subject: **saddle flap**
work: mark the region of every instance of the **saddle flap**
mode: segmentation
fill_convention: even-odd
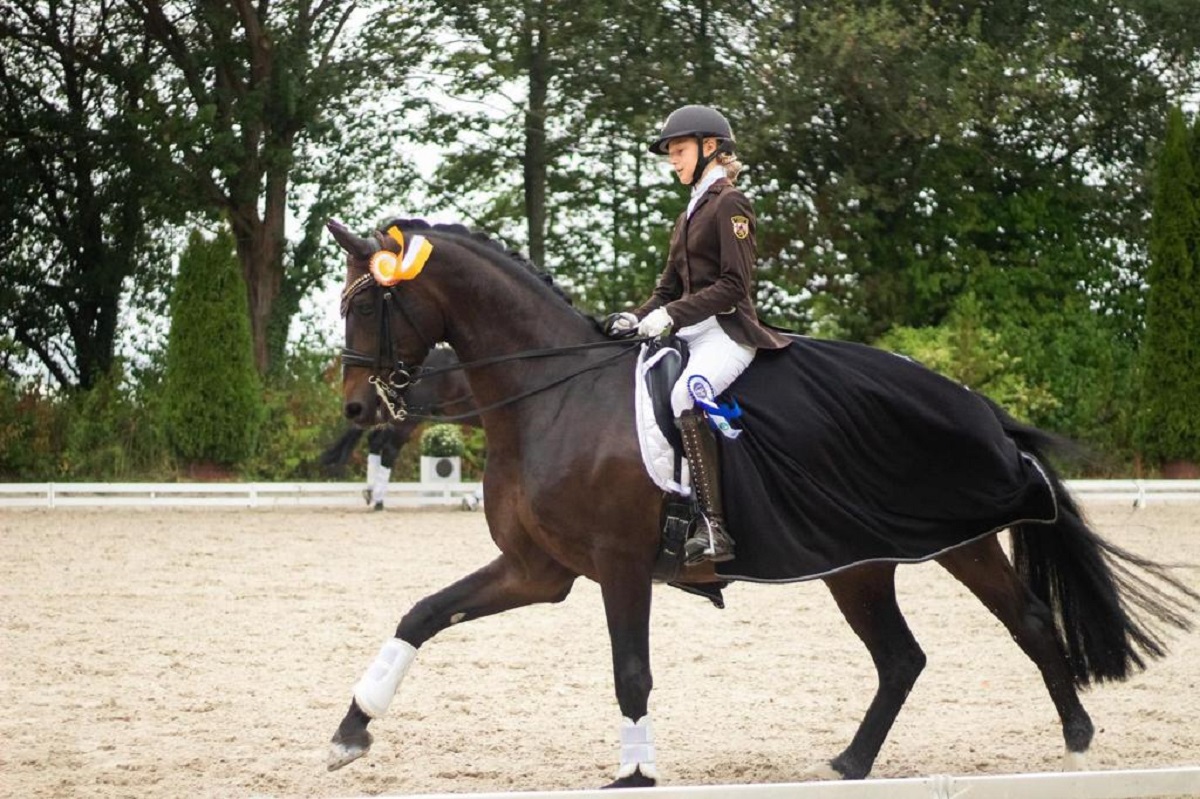
[[[673,411],[671,405],[671,393],[677,381],[682,375],[688,360],[688,350],[686,342],[674,336],[670,336],[649,343],[647,351],[647,360],[661,350],[667,351],[654,362],[645,375],[645,382],[657,425],[668,442],[677,454],[682,454],[683,448],[681,435],[675,424]]]

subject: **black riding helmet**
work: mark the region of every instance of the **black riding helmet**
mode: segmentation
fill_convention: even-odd
[[[657,139],[649,145],[649,151],[656,154],[667,155],[666,142],[676,138],[691,136],[696,138],[698,147],[696,168],[693,172],[692,183],[694,185],[710,161],[722,152],[733,154],[735,145],[735,141],[731,126],[726,117],[714,108],[700,105],[686,105],[671,113],[664,124]],[[712,155],[705,157],[703,153],[703,140],[710,137],[716,138],[719,145]]]

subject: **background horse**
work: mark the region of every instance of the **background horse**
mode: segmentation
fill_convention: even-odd
[[[474,427],[481,426],[482,422],[474,412],[475,408],[469,384],[463,372],[455,368],[460,361],[450,347],[435,347],[423,364],[426,368],[447,370],[420,381],[405,394],[410,413],[400,420],[390,419],[371,428],[368,437],[368,455],[378,457],[382,474],[372,474],[369,468],[364,493],[367,503],[377,510],[383,509],[384,493],[392,469],[401,451],[422,424],[434,417],[454,417],[457,423]],[[332,470],[342,470],[367,428],[352,425],[319,458],[320,465]]]
[[[348,350],[358,365],[345,369],[345,416],[360,426],[377,422],[377,404],[370,378],[383,371],[405,372],[422,363],[437,340],[449,342],[462,360],[487,433],[490,454],[484,480],[485,512],[499,555],[489,564],[413,606],[354,689],[354,697],[331,742],[329,769],[339,768],[368,752],[371,743],[368,722],[385,713],[418,648],[448,626],[531,604],[563,601],[580,575],[599,583],[608,624],[617,701],[622,715],[616,787],[652,786],[658,777],[647,705],[652,683],[649,656],[649,613],[663,493],[650,482],[641,462],[632,410],[633,358],[607,342],[596,324],[558,297],[526,263],[467,229],[396,220],[394,237],[359,238],[336,222],[328,227],[348,256],[347,284],[343,296]],[[1164,650],[1152,630],[1134,614],[1182,628],[1195,594],[1157,566],[1108,544],[1089,529],[1058,477],[1045,466],[1056,512],[1053,523],[1037,524],[1012,519],[1013,561],[1007,559],[993,531],[931,556],[969,589],[1003,624],[1038,668],[1060,717],[1069,763],[1077,765],[1092,740],[1093,726],[1076,689],[1093,681],[1122,679]],[[926,660],[896,603],[893,562],[876,561],[821,576],[845,618],[869,650],[878,674],[878,689],[847,749],[821,766],[828,776],[860,779],[868,774],[890,728]],[[989,403],[983,411],[1007,447],[1035,455],[1053,439],[1018,423]],[[369,262],[382,251],[397,263],[411,263],[415,251],[428,259],[415,278],[385,289],[370,276]],[[703,567],[686,575],[692,581],[717,578]]]

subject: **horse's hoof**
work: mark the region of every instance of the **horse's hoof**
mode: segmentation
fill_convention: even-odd
[[[368,753],[370,749],[373,739],[369,732],[364,731],[362,737],[352,741],[343,741],[336,738],[331,742],[327,759],[327,771],[333,771],[338,770]]]
[[[1073,752],[1067,749],[1062,762],[1062,770],[1065,772],[1088,771],[1087,757],[1085,752]]]
[[[825,781],[842,780],[846,777],[834,767],[830,761],[824,761],[811,766],[802,774],[808,781]]]
[[[619,778],[613,782],[603,787],[603,789],[638,788],[656,787],[656,779],[642,775],[640,769],[634,771],[631,775]]]

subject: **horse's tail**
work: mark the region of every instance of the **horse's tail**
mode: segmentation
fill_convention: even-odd
[[[350,427],[329,447],[320,456],[318,461],[321,466],[330,469],[338,469],[346,464],[354,451],[364,432],[364,428]]]
[[[1127,551],[1104,540],[1088,526],[1084,516],[1043,452],[1071,445],[1062,438],[1019,422],[997,407],[999,422],[1022,450],[1037,458],[1056,495],[1058,519],[1050,525],[1027,523],[1012,527],[1012,558],[1019,579],[1050,609],[1057,635],[1078,686],[1088,685],[1091,681],[1122,680],[1146,666],[1143,658],[1160,658],[1167,651],[1155,627],[1165,625],[1184,630],[1190,629],[1189,613],[1193,611],[1200,595],[1171,575],[1167,567]]]

